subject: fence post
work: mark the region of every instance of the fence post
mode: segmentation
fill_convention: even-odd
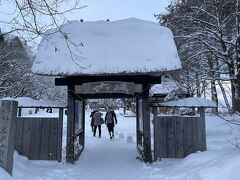
[[[202,142],[201,140],[202,144],[201,147],[203,148],[200,150],[205,151],[207,150],[206,139],[206,132],[205,117],[205,110],[202,106],[200,109],[199,107],[200,114],[201,124],[202,138]]]
[[[0,101],[0,167],[1,167],[7,171],[8,173],[12,175],[13,163],[13,159],[15,140],[16,120],[18,103],[15,101],[11,101],[4,100]]]

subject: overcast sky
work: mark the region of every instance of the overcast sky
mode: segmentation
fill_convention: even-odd
[[[156,18],[153,15],[156,14],[162,13],[166,11],[166,7],[170,4],[171,0],[80,0],[81,6],[88,6],[82,9],[75,10],[71,13],[67,14],[68,20],[78,20],[82,19],[85,21],[92,21],[105,20],[109,19],[111,21],[133,17],[141,19],[150,21],[157,22]],[[4,33],[12,29],[13,24],[5,23],[1,23],[1,18],[5,21],[9,21],[16,15],[14,2],[8,1],[2,1],[0,0],[1,4],[0,9],[0,27]],[[63,3],[62,9],[65,9],[71,8],[71,0],[67,3]],[[39,23],[44,22],[45,25],[48,21],[45,16],[38,19]],[[35,40],[38,42],[39,38]]]
[[[156,19],[153,14],[157,14],[163,12],[164,12],[165,8],[169,5],[171,0],[84,0],[80,1],[82,5],[87,5],[87,7],[78,11],[78,13],[75,13],[69,16],[70,19],[84,19],[84,21],[90,21],[103,20],[110,19],[111,21],[121,19],[133,17],[151,21],[156,22]]]

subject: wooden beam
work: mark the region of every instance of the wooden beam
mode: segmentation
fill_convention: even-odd
[[[137,75],[120,75],[102,76],[70,76],[62,78],[55,78],[55,85],[58,86],[76,85],[80,85],[84,83],[94,82],[105,81],[118,81],[129,82],[133,82],[138,84],[142,84],[147,82],[149,84],[160,84],[161,82],[161,75],[157,76],[141,75]]]
[[[80,96],[83,99],[100,99],[115,98],[134,98],[137,94],[130,95],[126,94],[116,93],[109,93],[99,94],[95,93],[97,94],[81,94],[73,95],[75,98],[75,96],[79,98]]]

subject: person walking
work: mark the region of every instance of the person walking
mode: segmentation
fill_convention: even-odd
[[[95,112],[97,112],[96,108],[95,110],[94,108],[90,115],[91,119],[91,121],[90,125],[92,129],[92,132],[94,132],[94,120],[93,116]]]
[[[93,115],[93,120],[94,118],[93,125],[94,123],[93,135],[95,138],[97,128],[98,128],[99,134],[99,138],[101,138],[101,119],[102,113],[97,110]]]
[[[115,110],[113,110],[109,108],[109,112],[108,110],[105,116],[105,122],[107,126],[110,137],[111,140],[114,136],[114,127],[117,123],[117,120],[116,115],[114,111]]]

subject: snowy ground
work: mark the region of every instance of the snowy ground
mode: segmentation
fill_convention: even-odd
[[[64,163],[59,163],[51,161],[30,161],[25,157],[19,155],[15,151],[13,176],[11,177],[0,168],[0,180],[65,180],[63,179],[72,180],[78,179],[85,180],[240,180],[240,152],[233,149],[229,141],[232,136],[232,130],[224,121],[217,117],[211,116],[207,116],[207,140],[208,150],[205,152],[200,152],[192,154],[183,159],[164,159],[151,165],[146,164],[136,159],[137,155],[135,140],[135,117],[122,117],[119,110],[117,113],[118,121],[116,128],[115,139],[111,140],[109,138],[106,127],[102,126],[102,138],[97,137],[93,138],[89,124],[89,115],[90,111],[86,111],[86,146],[80,158],[74,165]]]

